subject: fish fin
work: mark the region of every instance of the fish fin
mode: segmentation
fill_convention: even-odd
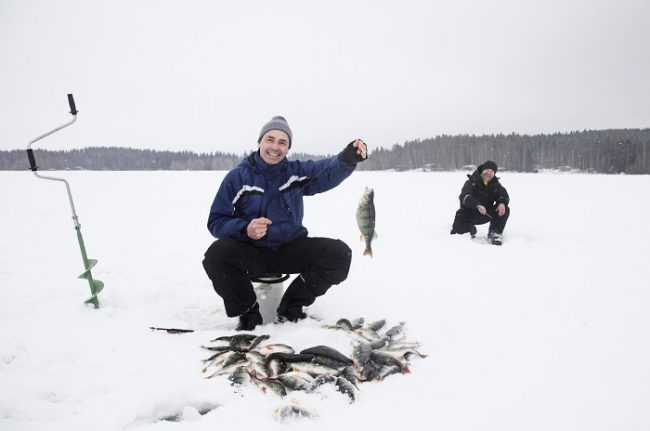
[[[378,235],[376,231],[374,231],[373,234],[372,238],[373,240],[379,237],[378,236]]]
[[[365,241],[365,238],[363,234],[360,234],[359,241]]]

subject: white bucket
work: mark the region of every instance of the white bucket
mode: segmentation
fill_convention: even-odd
[[[263,320],[263,324],[271,323],[275,321],[277,308],[279,305],[284,292],[284,286],[282,281],[277,283],[264,283],[254,284],[254,289],[259,306],[259,310]]]

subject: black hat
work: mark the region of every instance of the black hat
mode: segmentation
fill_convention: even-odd
[[[478,169],[480,174],[481,173],[487,169],[491,169],[496,175],[496,173],[498,169],[497,164],[493,161],[489,160],[480,165]]]

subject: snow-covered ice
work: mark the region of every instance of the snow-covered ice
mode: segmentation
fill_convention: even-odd
[[[311,235],[341,238],[354,249],[350,277],[315,303],[308,311],[330,324],[343,317],[406,322],[409,340],[422,342],[427,358],[411,360],[412,374],[391,376],[381,383],[363,383],[356,403],[349,404],[345,395],[326,389],[319,394],[294,393],[291,397],[319,414],[316,418],[276,422],[273,411],[289,402],[251,388],[234,389],[225,378],[203,379],[201,359],[210,355],[198,346],[220,335],[232,334],[236,321],[228,319],[201,266],[202,254],[213,240],[205,227],[209,206],[225,172],[57,172],[70,181],[89,257],[100,260],[92,274],[105,283],[99,311],[82,304],[89,295],[88,283],[76,278],[83,269],[63,184],[38,180],[30,172],[0,172],[0,430],[197,430],[264,427],[268,429],[348,429],[535,430],[646,430],[650,428],[650,312],[648,227],[650,176],[498,173],[510,194],[512,212],[502,248],[448,233],[465,173],[357,172],[334,191],[307,198],[305,223]],[[320,322],[311,319],[297,324],[265,325],[254,331],[300,349],[323,343],[349,353],[351,341],[342,333],[323,329]],[[365,185],[375,188],[378,238],[373,243],[374,259],[364,257],[354,214]],[[149,325],[197,329],[193,334],[177,335],[149,331]],[[486,225],[479,227],[479,238],[487,233]]]

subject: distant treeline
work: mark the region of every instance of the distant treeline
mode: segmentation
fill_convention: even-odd
[[[477,165],[486,160],[494,160],[500,168],[513,171],[532,172],[543,169],[576,170],[584,172],[607,173],[650,174],[650,129],[618,129],[564,133],[531,135],[510,134],[486,135],[478,136],[472,135],[440,136],[428,139],[411,141],[385,149],[371,150],[371,158],[359,166],[362,170],[382,170],[386,169],[407,170],[421,168],[427,170],[443,171],[461,169]]]
[[[650,129],[618,129],[535,135],[504,134],[492,135],[448,135],[396,144],[391,149],[375,148],[369,142],[370,158],[358,167],[362,170],[408,170],[419,169],[435,171],[470,169],[488,159],[494,160],[502,170],[533,172],[543,169],[575,170],[583,172],[606,173],[650,174]],[[178,152],[112,147],[92,147],[83,149],[64,151],[34,150],[38,168],[43,170],[230,170],[247,154]],[[25,150],[0,151],[0,170],[27,170],[29,166]],[[290,153],[290,159],[318,159],[326,156],[301,153]]]
[[[97,170],[120,171],[159,170],[229,170],[243,157],[234,154],[216,153],[199,154],[189,151],[176,152],[113,147],[91,147],[82,149],[55,151],[34,149],[37,167],[42,170]],[[30,169],[26,150],[0,151],[0,170],[19,170]]]
[[[39,170],[95,170],[118,171],[164,170],[230,170],[244,158],[248,153],[238,155],[231,153],[197,153],[189,151],[163,151],[138,149],[118,147],[89,147],[89,148],[61,151],[34,149],[36,164]],[[9,151],[0,151],[0,170],[26,170],[30,168],[26,150],[13,150]],[[296,159],[317,159],[325,157],[321,155],[312,155],[301,153],[292,153],[291,158]]]

